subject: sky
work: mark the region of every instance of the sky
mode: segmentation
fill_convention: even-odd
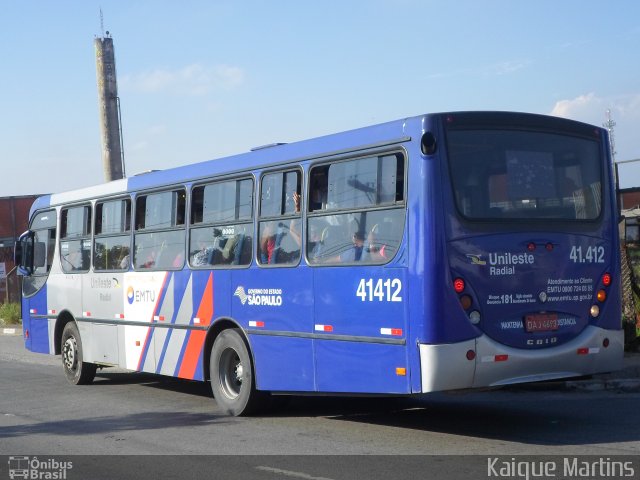
[[[187,0],[180,2],[164,0],[0,0],[0,145],[2,173],[0,196],[26,195],[57,192],[103,183],[94,39],[102,34],[99,10],[114,41],[127,175],[177,166],[247,151],[252,147],[277,142],[290,142],[430,112],[469,110],[511,110],[561,116],[602,126],[609,109],[614,122],[616,162],[640,158],[640,2],[633,0],[601,1],[585,0],[329,0],[315,2],[296,0]],[[640,162],[619,165],[622,188],[640,186]]]

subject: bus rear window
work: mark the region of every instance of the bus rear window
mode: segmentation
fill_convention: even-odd
[[[490,129],[484,130],[450,129],[447,134],[449,160],[455,199],[458,210],[464,217],[474,220],[524,219],[529,220],[593,220],[598,218],[601,210],[602,184],[602,161],[598,141],[580,137],[542,132]]]

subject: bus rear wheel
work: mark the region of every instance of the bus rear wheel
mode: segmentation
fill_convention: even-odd
[[[254,371],[248,348],[238,329],[229,329],[221,332],[214,342],[211,352],[210,361],[210,378],[213,395],[220,408],[227,414],[237,416],[253,414],[260,405],[260,401],[263,396],[255,389]]]
[[[62,362],[64,371],[68,381],[73,384],[79,385],[91,383],[95,377],[97,366],[92,363],[83,362],[83,354],[82,345],[78,329],[74,322],[70,322],[65,325],[62,335],[61,344]]]

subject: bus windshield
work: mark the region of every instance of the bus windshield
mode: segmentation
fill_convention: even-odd
[[[545,132],[501,129],[465,129],[451,128],[447,133],[448,152],[456,205],[460,213],[469,220],[496,220],[507,219],[581,221],[595,220],[600,216],[602,192],[602,162],[600,156],[600,146],[596,139]]]

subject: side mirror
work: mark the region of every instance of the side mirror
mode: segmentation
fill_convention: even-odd
[[[18,269],[19,274],[29,276],[33,274],[34,270],[34,240],[35,236],[34,232],[29,230],[21,235],[15,245],[14,252],[14,262]]]

